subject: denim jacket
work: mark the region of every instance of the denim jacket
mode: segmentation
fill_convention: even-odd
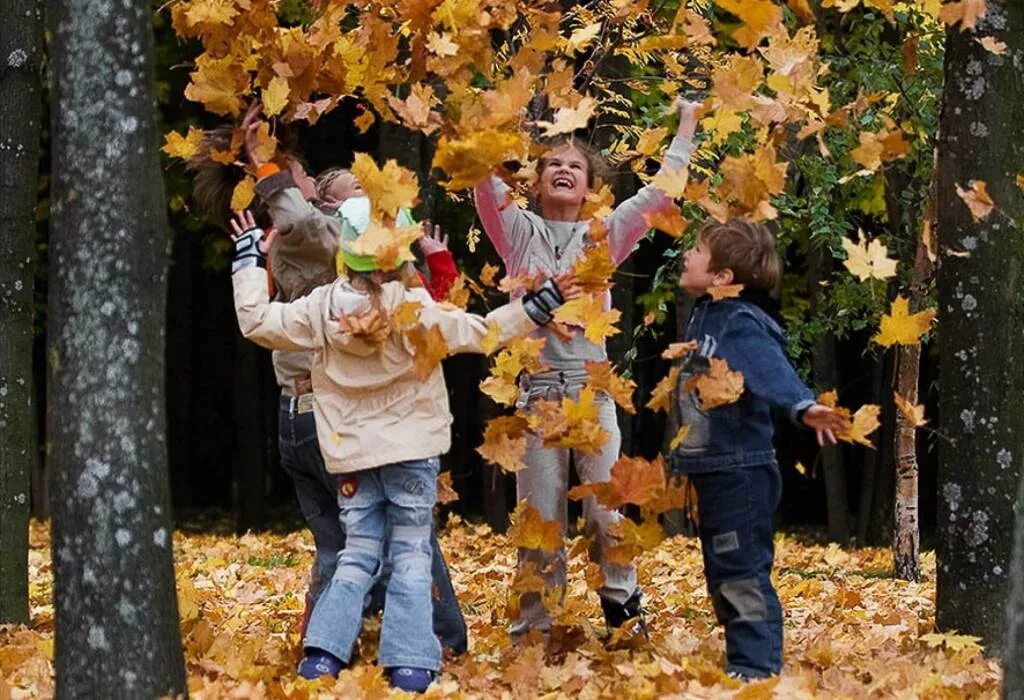
[[[741,297],[712,301],[708,295],[699,299],[690,318],[684,340],[696,340],[699,346],[683,360],[675,396],[681,424],[691,427],[686,437],[670,456],[672,468],[680,473],[696,473],[754,466],[774,462],[772,408],[784,411],[792,422],[799,424],[799,414],[814,403],[813,394],[798,377],[785,353],[787,340],[783,329],[762,307],[768,295],[744,292]],[[703,410],[696,394],[685,390],[684,386],[689,378],[707,370],[711,358],[724,359],[731,370],[742,373],[744,382],[743,394],[737,402]]]

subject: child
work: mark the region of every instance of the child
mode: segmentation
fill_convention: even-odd
[[[745,680],[777,674],[782,666],[782,609],[770,579],[773,562],[773,516],[781,495],[781,480],[772,445],[772,409],[783,411],[794,422],[816,430],[819,444],[835,443],[835,433],[844,431],[844,422],[831,408],[816,403],[810,390],[800,381],[785,354],[786,339],[769,293],[780,283],[781,266],[772,235],[764,225],[737,218],[723,224],[711,219],[699,229],[695,246],[684,254],[680,285],[687,294],[698,298],[683,339],[699,345],[683,362],[676,394],[682,423],[691,429],[681,445],[670,455],[673,469],[688,476],[698,493],[700,537],[708,587],[718,621],[725,626],[728,674]],[[689,378],[706,370],[712,357],[725,360],[729,369],[743,374],[744,390],[738,401],[704,410],[697,395],[683,388]],[[707,290],[728,285],[744,285],[739,297],[714,301]]]
[[[237,237],[233,276],[236,310],[242,334],[266,347],[314,351],[312,374],[315,420],[327,471],[340,476],[338,501],[347,538],[333,577],[316,602],[305,639],[306,655],[298,670],[302,676],[336,675],[349,661],[359,629],[364,598],[380,573],[385,550],[392,566],[386,595],[379,656],[396,687],[421,693],[432,681],[440,667],[441,649],[431,629],[431,555],[432,510],[435,503],[438,456],[449,449],[451,417],[441,365],[434,366],[424,380],[417,376],[413,348],[402,332],[387,332],[381,342],[350,331],[349,316],[357,312],[386,319],[403,301],[422,305],[416,326],[422,331],[440,332],[449,353],[479,352],[491,322],[497,324],[503,343],[548,322],[564,298],[554,280],[484,318],[435,303],[423,288],[408,288],[395,279],[397,274],[368,269],[368,256],[355,256],[343,239],[342,252],[349,270],[358,270],[289,304],[268,301],[261,233],[249,219]],[[579,293],[575,285],[563,276],[563,289],[568,299]]]
[[[540,159],[536,195],[540,215],[524,210],[508,200],[508,187],[495,176],[475,187],[475,204],[484,229],[505,264],[507,275],[542,272],[550,276],[570,270],[586,246],[591,220],[579,220],[583,203],[594,182],[598,159],[578,143],[569,140],[548,150]],[[621,439],[614,403],[603,393],[598,398],[600,424],[611,437],[597,455],[563,448],[547,448],[531,434],[524,460],[526,468],[517,473],[517,498],[538,509],[543,519],[560,521],[564,531],[567,515],[566,502],[571,458],[582,483],[610,481],[611,467],[618,458]],[[541,358],[548,370],[521,378],[520,404],[528,410],[538,398],[575,397],[588,378],[585,362],[608,360],[604,344],[591,343],[579,328],[566,343],[547,328],[536,332],[547,339]],[[604,581],[598,592],[608,628],[615,628],[638,616],[643,629],[641,598],[634,566],[610,563],[604,553],[613,543],[608,531],[622,516],[601,506],[591,497],[583,501],[586,534],[593,539],[590,558],[600,564]],[[622,263],[649,229],[644,216],[671,204],[669,197],[655,186],[646,186],[616,208],[604,222],[615,265]],[[691,141],[696,129],[697,104],[679,101],[680,119],[676,136],[665,155],[665,165],[676,171],[686,169],[694,147]],[[540,550],[520,550],[519,567],[535,562],[548,590],[566,587],[566,555],[564,548],[553,554]],[[547,630],[552,622],[539,593],[527,593],[521,597],[519,615],[510,632],[518,637],[532,629]]]

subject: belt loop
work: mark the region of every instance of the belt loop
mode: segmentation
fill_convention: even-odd
[[[296,413],[297,405],[297,397],[292,395],[289,399],[289,414],[290,418],[294,419]]]

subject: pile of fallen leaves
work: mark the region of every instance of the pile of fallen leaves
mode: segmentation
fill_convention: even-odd
[[[715,623],[701,573],[700,545],[694,538],[671,537],[637,559],[651,624],[651,642],[625,638],[609,651],[598,638],[604,628],[596,596],[587,589],[585,554],[570,557],[570,588],[560,620],[572,623],[555,631],[550,642],[511,646],[505,620],[508,588],[514,576],[515,550],[486,526],[465,524],[454,517],[441,539],[470,631],[470,653],[445,664],[442,676],[425,697],[703,697],[942,697],[997,697],[1000,677],[999,663],[984,657],[975,637],[934,633],[934,555],[922,556],[923,580],[920,585],[891,579],[891,553],[880,549],[845,551],[834,546],[807,545],[783,534],[777,540],[776,584],[785,612],[785,667],[781,677],[743,686],[722,673],[723,635]],[[387,696],[390,691],[374,661],[380,621],[370,620],[361,637],[358,662],[336,681],[305,681],[295,676],[305,584],[314,549],[307,533],[287,535],[175,536],[181,626],[191,693],[195,698],[371,698]],[[48,530],[33,525],[30,558],[32,628],[0,626],[0,698],[52,697],[53,613]]]

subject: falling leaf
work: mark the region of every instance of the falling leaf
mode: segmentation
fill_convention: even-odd
[[[844,441],[858,443],[873,448],[873,444],[867,437],[880,426],[878,417],[880,412],[880,407],[872,404],[865,404],[860,407],[850,420],[848,431],[838,434],[838,438]]]
[[[480,386],[481,392],[490,397],[492,400],[501,405],[510,406],[514,405],[519,396],[519,390],[516,382],[505,377],[497,376],[490,376],[481,381]]]
[[[585,366],[589,376],[588,383],[594,390],[603,392],[609,395],[622,409],[631,414],[637,412],[632,397],[636,387],[635,381],[625,379],[616,373],[610,362],[606,360],[602,362],[586,361]]]
[[[675,238],[681,237],[688,227],[689,223],[682,215],[681,209],[672,202],[667,206],[652,212],[645,212],[643,216],[648,226],[661,231]]]
[[[904,417],[913,427],[918,428],[925,426],[928,423],[924,416],[925,408],[923,405],[916,405],[911,403],[899,394],[894,392],[895,403]]]
[[[686,391],[695,391],[698,395],[703,409],[707,410],[737,401],[743,393],[744,387],[743,375],[739,372],[730,370],[726,361],[720,358],[710,358],[707,372],[696,374],[689,378],[684,387]]]
[[[1006,43],[990,36],[980,37],[975,39],[985,50],[996,55],[1004,55],[1008,49]]]
[[[675,391],[680,371],[678,367],[672,367],[667,375],[659,381],[652,391],[651,396],[645,407],[653,411],[663,410],[667,412],[670,410],[672,397]]]
[[[1024,173],[1017,175],[1015,181],[1019,189],[1024,190]]]
[[[488,323],[487,331],[479,344],[485,355],[490,355],[500,346],[501,336],[501,328],[496,322],[492,321]]]
[[[580,257],[573,263],[572,272],[585,291],[591,292],[602,291],[610,287],[610,279],[616,268],[611,253],[609,244],[605,241],[597,245],[588,246]]]
[[[439,472],[437,479],[437,495],[436,502],[441,505],[446,505],[458,501],[459,497],[452,484],[452,471]]]
[[[688,169],[684,166],[675,171],[670,167],[663,167],[652,179],[651,184],[661,190],[668,196],[673,199],[677,199],[682,197],[686,187],[688,175]]]
[[[165,143],[161,150],[169,156],[183,159],[187,159],[193,156],[202,145],[204,133],[202,130],[189,125],[187,135],[183,137],[178,133],[174,131],[168,132],[165,137]]]
[[[684,356],[697,348],[698,344],[695,339],[690,341],[671,343],[666,350],[662,351],[661,358],[670,360],[677,359]]]
[[[536,508],[527,504],[525,500],[520,502],[510,517],[512,523],[508,530],[507,537],[511,545],[528,549],[538,549],[551,552],[558,550],[563,546],[563,540],[561,532],[561,524],[556,520],[545,521]]]
[[[230,203],[231,211],[240,212],[249,207],[255,196],[255,181],[251,176],[247,176],[237,184],[233,191]]]
[[[402,301],[391,313],[391,318],[392,322],[396,327],[403,328],[415,325],[418,322],[420,313],[423,308],[423,303],[418,301]]]
[[[929,329],[937,313],[936,309],[926,309],[912,315],[909,311],[909,301],[900,295],[892,303],[889,315],[882,315],[879,333],[874,336],[872,340],[885,348],[895,344],[908,345],[917,345],[922,337]]]
[[[415,173],[401,166],[393,159],[388,159],[383,168],[379,168],[370,156],[365,153],[356,153],[350,170],[359,182],[369,198],[371,206],[371,220],[382,221],[381,217],[387,217],[392,223],[401,209],[412,209],[418,201],[419,191],[418,179]]]
[[[719,301],[730,298],[738,298],[743,290],[745,285],[741,284],[734,284],[732,285],[726,285],[710,287],[707,290],[713,301]]]
[[[605,301],[604,294],[587,294],[567,302],[557,309],[554,315],[555,320],[561,323],[576,325],[583,328],[585,337],[593,343],[601,343],[604,339],[621,332],[614,324],[620,319],[622,313],[617,309],[605,309]]]
[[[366,229],[349,245],[355,254],[372,256],[378,268],[382,270],[392,270],[407,262],[415,260],[411,247],[422,235],[422,227],[418,224],[406,226],[387,226],[371,220]]]
[[[987,191],[987,185],[985,181],[979,180],[973,180],[969,189],[963,189],[957,182],[956,187],[957,194],[970,210],[973,220],[977,222],[986,218],[991,212],[994,207],[994,203]]]
[[[370,110],[367,109],[361,114],[353,120],[353,123],[357,128],[360,134],[365,134],[376,120],[374,113]]]
[[[437,370],[441,361],[448,353],[448,347],[440,328],[436,326],[431,326],[426,330],[416,327],[409,330],[406,335],[413,349],[413,363],[415,376],[422,382],[426,380],[433,372]]]
[[[481,269],[480,278],[480,282],[485,286],[490,287],[494,287],[496,283],[495,280],[495,275],[499,272],[500,268],[497,266],[486,262]]]
[[[584,97],[576,108],[560,108],[555,113],[553,122],[538,121],[537,125],[541,127],[544,136],[549,137],[561,134],[573,133],[577,130],[586,129],[589,122],[597,107],[597,101],[593,98]]]
[[[280,76],[275,76],[262,91],[261,95],[264,114],[268,117],[272,117],[278,115],[287,105],[290,92],[290,86],[288,80]]]
[[[567,48],[570,53],[576,53],[583,50],[592,43],[597,38],[601,31],[601,24],[596,22],[575,30],[569,38],[567,44]]]
[[[960,22],[960,30],[974,29],[978,19],[984,16],[987,10],[987,0],[962,0],[957,2],[950,2],[942,5],[939,16],[946,24],[953,25]]]
[[[527,439],[525,433],[527,429],[527,421],[519,415],[502,416],[489,420],[485,430],[483,444],[477,447],[477,452],[485,459],[498,466],[505,471],[511,473],[519,471],[526,466],[523,459],[527,445]]]
[[[797,461],[794,465],[795,470],[802,476],[807,476],[807,470],[801,461]]]
[[[674,450],[684,442],[690,431],[691,426],[687,425],[681,425],[669,443],[669,450]]]
[[[835,389],[819,394],[816,400],[819,404],[833,408],[838,407],[838,395]]]
[[[858,242],[854,242],[844,238],[842,244],[847,256],[843,264],[851,273],[860,280],[875,279],[884,280],[896,275],[897,261],[889,258],[886,246],[877,239],[866,241],[862,230],[858,230]]]
[[[733,38],[742,46],[746,48],[753,48],[766,36],[785,30],[782,24],[782,8],[770,0],[716,0],[715,4],[727,10],[740,19],[743,24],[740,28],[732,32]]]
[[[466,138],[450,139],[446,136],[441,137],[431,166],[440,168],[448,174],[449,180],[444,184],[448,189],[455,190],[473,187],[489,176],[494,169],[505,160],[508,153],[517,150],[522,142],[522,137],[517,134],[489,129],[475,132]]]
[[[905,157],[909,152],[909,147],[900,130],[889,131],[871,132],[866,131],[859,134],[860,145],[851,151],[850,156],[865,169],[872,172],[881,167],[882,163]]]

